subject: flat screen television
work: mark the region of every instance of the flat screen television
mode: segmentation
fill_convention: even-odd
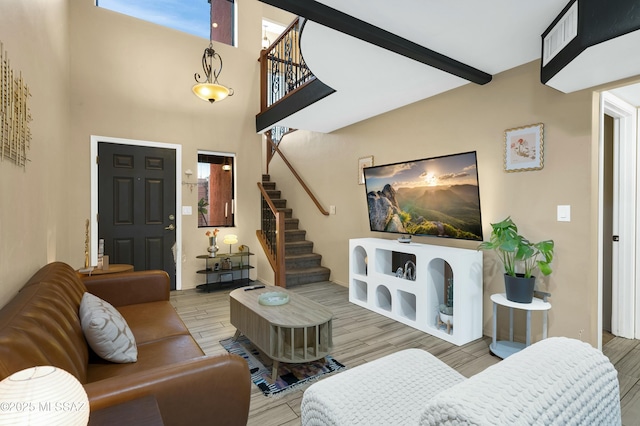
[[[483,241],[476,151],[364,168],[364,176],[370,226],[371,231]]]

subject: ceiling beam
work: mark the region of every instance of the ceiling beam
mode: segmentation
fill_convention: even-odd
[[[491,81],[492,75],[460,62],[413,42],[361,20],[313,0],[260,0],[261,2],[303,17],[309,20],[325,26],[409,58],[478,84],[482,85]]]

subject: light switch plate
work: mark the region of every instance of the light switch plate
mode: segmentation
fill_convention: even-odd
[[[182,206],[182,214],[185,215],[192,215],[192,206]]]
[[[557,221],[571,222],[571,210],[570,205],[558,205],[557,208]]]

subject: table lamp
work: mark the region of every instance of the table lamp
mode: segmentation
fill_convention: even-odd
[[[52,366],[37,366],[16,372],[0,382],[0,401],[6,409],[0,409],[0,425],[57,425],[66,426],[87,425],[90,413],[88,398],[83,386],[74,376],[62,369]]]
[[[238,242],[238,240],[237,235],[229,234],[224,237],[223,244],[229,244],[230,251],[229,252],[231,255],[231,248],[232,244],[237,244]]]

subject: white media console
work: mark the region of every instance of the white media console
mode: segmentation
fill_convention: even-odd
[[[401,243],[395,240],[371,238],[350,239],[349,250],[349,301],[457,345],[462,345],[482,337],[482,304],[483,289],[482,284],[483,270],[482,251],[416,243]],[[438,324],[439,305],[445,303],[445,289],[447,285],[445,274],[453,278],[453,326],[449,333],[446,328]],[[398,259],[415,259],[415,280],[395,276]]]

